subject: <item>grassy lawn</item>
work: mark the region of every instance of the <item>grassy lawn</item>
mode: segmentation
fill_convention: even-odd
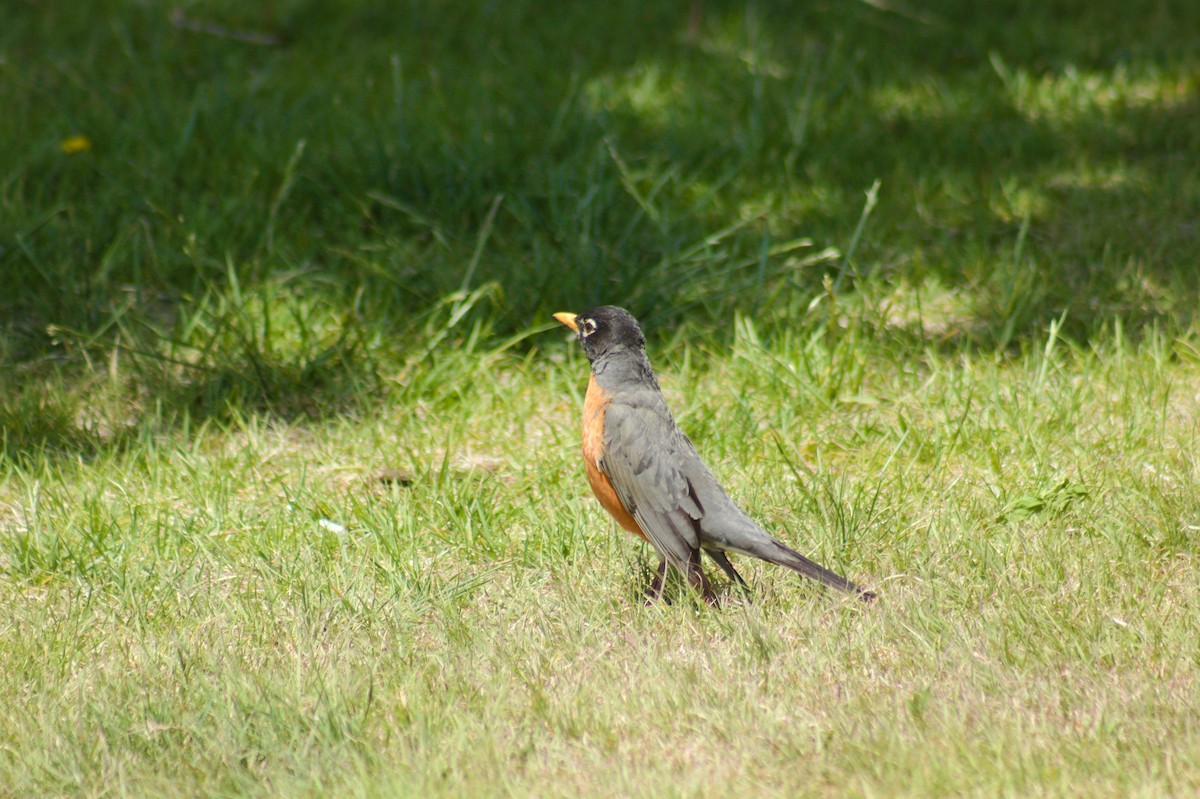
[[[1200,793],[1200,321],[1200,6],[1191,2],[905,3],[538,3],[95,2],[82,7],[17,0],[0,27],[0,796],[864,796],[1188,796]],[[673,603],[642,607],[654,555],[606,518],[588,492],[577,450],[587,360],[549,314],[607,302],[628,306],[647,326],[650,354],[677,418],[736,498],[782,540],[881,595],[869,608],[763,563],[737,562],[754,589],[751,602],[727,588],[719,611],[678,590]]]

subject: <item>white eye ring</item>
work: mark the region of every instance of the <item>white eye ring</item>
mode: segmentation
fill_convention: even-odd
[[[582,337],[586,337],[595,332],[597,326],[593,319],[583,319],[580,324]]]

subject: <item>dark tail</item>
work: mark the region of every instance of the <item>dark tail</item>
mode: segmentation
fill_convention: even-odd
[[[763,547],[764,552],[754,554],[763,559],[791,569],[805,576],[818,581],[832,588],[857,595],[861,601],[870,602],[876,599],[876,593],[864,589],[843,577],[809,559],[779,542],[772,539],[773,546]]]

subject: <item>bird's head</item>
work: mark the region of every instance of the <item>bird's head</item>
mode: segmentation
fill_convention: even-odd
[[[594,363],[598,359],[625,349],[640,353],[644,348],[644,336],[636,319],[626,310],[613,306],[602,306],[577,314],[564,312],[554,314],[555,319],[575,332],[579,341],[590,361]]]

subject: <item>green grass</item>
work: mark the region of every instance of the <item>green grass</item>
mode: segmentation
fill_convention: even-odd
[[[722,789],[767,796],[1186,796],[1200,792],[1200,617],[1192,599],[1200,570],[1200,338],[1195,253],[1200,250],[1200,10],[1192,3],[901,4],[456,3],[121,3],[13,5],[0,34],[0,796],[517,796],[706,795]],[[680,591],[672,605],[642,606],[653,553],[613,526],[589,495],[576,452],[586,361],[548,314],[615,300],[647,323],[652,357],[676,416],[735,496],[782,539],[881,594],[869,609],[765,564],[738,562],[754,593],[711,611]],[[190,20],[279,37],[271,46],[176,27],[174,8]]]

